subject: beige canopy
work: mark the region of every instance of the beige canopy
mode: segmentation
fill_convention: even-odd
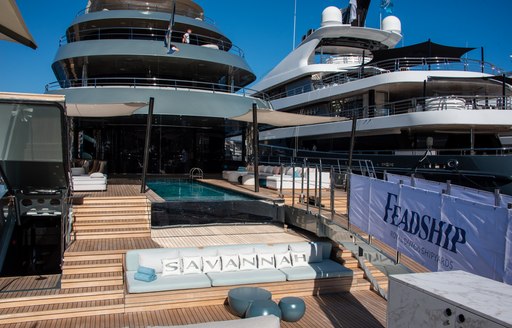
[[[317,124],[335,122],[347,120],[345,117],[326,117],[309,115],[305,115],[289,113],[267,109],[257,109],[257,120],[259,124],[266,124],[278,127],[296,126]],[[230,119],[235,121],[252,122],[253,120],[253,112],[251,110],[241,116],[231,117]]]
[[[147,103],[139,102],[132,102],[130,103],[99,104],[85,104],[67,103],[66,108],[67,116],[74,117],[108,117],[129,116],[139,109],[147,106]]]
[[[20,43],[34,49],[38,48],[25,23],[17,6],[15,0],[0,0],[0,40],[6,40]]]

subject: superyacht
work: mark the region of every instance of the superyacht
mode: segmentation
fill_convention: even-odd
[[[74,158],[108,160],[108,173],[135,174],[141,172],[148,107],[139,108],[129,105],[133,103],[148,103],[150,97],[154,97],[153,131],[151,136],[149,173],[163,174],[184,173],[194,167],[200,167],[206,172],[221,172],[224,158],[225,119],[241,115],[250,110],[254,102],[261,108],[269,108],[267,103],[247,95],[245,87],[257,78],[247,63],[243,51],[226,36],[205,13],[201,5],[189,0],[154,0],[150,1],[132,0],[91,0],[84,3],[85,9],[79,12],[62,37],[52,67],[58,81],[46,85],[47,93],[65,95],[67,104],[79,104],[78,113],[73,114]],[[119,108],[114,104],[127,104],[124,108]]]
[[[512,122],[512,81],[503,71],[483,59],[483,48],[479,59],[469,59],[467,54],[475,48],[454,47],[438,44],[430,40],[410,46],[396,47],[402,38],[401,20],[392,14],[382,19],[380,28],[365,27],[365,21],[370,1],[358,1],[359,7],[351,13],[335,7],[328,7],[323,11],[321,27],[309,30],[295,49],[253,87],[261,93],[269,94],[274,110],[311,115],[345,117],[346,121],[299,127],[271,129],[261,132],[260,139],[266,144],[303,157],[319,157],[348,158],[354,118],[356,120],[355,131],[354,158],[370,159],[378,172],[409,174],[491,190],[499,188],[504,193],[512,193],[512,156],[509,148]]]

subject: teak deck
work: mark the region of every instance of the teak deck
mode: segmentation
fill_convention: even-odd
[[[242,225],[238,226],[208,226],[152,230],[146,238],[117,238],[100,236],[96,239],[77,239],[66,251],[62,275],[49,276],[42,279],[31,277],[0,279],[0,323],[0,327],[146,327],[158,325],[162,326],[236,319],[224,304],[229,288],[225,287],[180,291],[140,294],[126,294],[122,276],[125,251],[133,249],[192,246],[198,247],[225,244],[264,243],[276,243],[308,240],[309,236],[290,230],[286,231],[282,227],[267,225]],[[282,327],[383,327],[386,323],[386,301],[371,290],[361,271],[347,262],[348,267],[355,270],[354,277],[282,283],[258,284],[273,292],[274,300],[291,295],[301,296],[306,301],[307,309],[305,317],[297,323],[282,322]],[[94,197],[112,197],[105,200],[94,200],[90,206],[105,207],[108,214],[99,220],[88,218],[88,224],[101,224],[102,220],[109,227],[118,219],[110,207],[127,205],[118,197],[128,197],[130,203],[140,196],[140,186],[109,184],[107,192],[74,194],[75,199],[86,205]],[[99,213],[94,209],[82,211],[87,216]],[[265,190],[272,198],[277,198],[275,191]],[[331,294],[321,294],[326,290]]]
[[[280,327],[289,328],[338,328],[342,327],[365,328],[382,327],[386,326],[385,317],[385,301],[373,292],[369,291],[356,291],[356,292],[303,297],[306,304],[306,315],[297,323],[282,322]],[[79,317],[57,320],[2,325],[2,327],[17,328],[36,328],[99,327],[119,328],[123,327],[138,328],[156,326],[178,325],[237,319],[228,309],[225,305],[210,305],[199,307],[119,314],[102,315],[89,317]]]

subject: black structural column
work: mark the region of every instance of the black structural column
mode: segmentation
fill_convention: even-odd
[[[142,178],[141,189],[141,193],[146,193],[146,180],[147,170],[149,159],[149,151],[151,139],[152,122],[154,106],[154,99],[155,98],[151,97],[149,103],[149,108],[147,118],[147,122],[144,153],[143,165]]]
[[[253,113],[253,158],[254,172],[255,188],[255,192],[259,192],[259,172],[258,168],[259,164],[259,136],[258,125],[257,108],[257,104],[253,103],[252,109]]]

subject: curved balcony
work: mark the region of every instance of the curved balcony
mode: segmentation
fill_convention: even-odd
[[[203,82],[197,81],[169,79],[130,77],[108,77],[106,78],[98,78],[80,79],[55,81],[50,83],[45,86],[45,91],[48,92],[64,89],[77,88],[92,88],[115,87],[140,88],[157,88],[177,90],[196,90],[205,91],[213,93],[235,93],[244,96],[249,96],[256,91],[245,87],[216,83]],[[268,100],[268,96],[264,93],[260,93],[257,98],[264,100]]]
[[[396,72],[419,71],[447,71],[476,72],[494,75],[499,75],[504,74],[504,71],[489,63],[477,60],[456,58],[446,58],[437,57],[433,58],[399,58],[386,61],[371,63],[371,65],[355,65],[349,69],[339,73],[335,73],[324,78],[301,86],[278,94],[271,95],[271,100],[275,100],[310,92],[315,90],[338,86],[347,83],[378,75]],[[358,61],[362,63],[362,59]]]
[[[167,34],[167,29],[145,28],[119,27],[110,27],[108,28],[97,28],[81,30],[78,32],[74,32],[60,38],[59,42],[59,46],[75,42],[83,41],[96,40],[121,39],[126,40],[147,40],[164,42]],[[244,53],[241,48],[232,44],[228,39],[215,38],[204,35],[192,33],[190,45],[195,45],[207,47],[232,53],[241,57],[245,57]],[[181,43],[183,34],[187,31],[173,30],[171,43]]]
[[[173,9],[170,0],[166,3],[159,4],[139,3],[133,4],[121,3],[114,3],[106,5],[92,5],[81,10],[76,15],[76,17],[95,12],[118,10],[129,10],[153,12],[172,13]],[[185,6],[181,5],[176,7],[175,15],[187,17],[207,22],[215,25],[215,20],[205,16],[203,10],[198,6]]]

